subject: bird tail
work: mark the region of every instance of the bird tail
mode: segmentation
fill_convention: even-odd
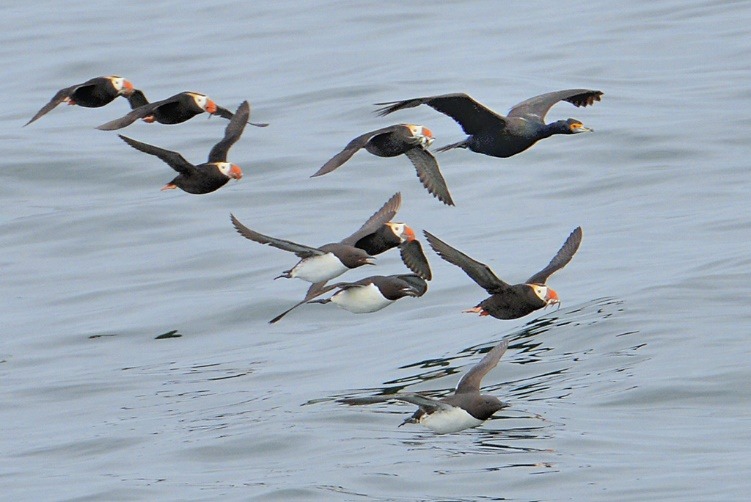
[[[467,148],[467,141],[466,139],[459,142],[446,145],[435,150],[438,152],[442,152],[453,149],[458,148]]]

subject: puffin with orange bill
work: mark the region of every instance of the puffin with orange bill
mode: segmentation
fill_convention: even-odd
[[[38,111],[24,126],[30,124],[49,112],[62,103],[90,108],[97,108],[105,106],[120,96],[128,97],[132,96],[135,90],[131,82],[122,77],[112,75],[93,78],[85,82],[61,89],[53,96],[51,100]],[[131,108],[135,103],[131,101]]]
[[[216,143],[209,153],[207,162],[199,165],[194,165],[189,162],[179,153],[137,141],[123,135],[119,135],[121,139],[137,150],[156,156],[180,174],[161,189],[165,190],[179,188],[186,192],[193,194],[206,194],[217,190],[223,186],[231,179],[239,180],[242,176],[242,171],[240,167],[227,161],[228,152],[232,145],[238,141],[241,136],[247,122],[250,111],[248,102],[244,101],[239,107],[227,126],[223,139]]]
[[[317,177],[332,172],[349,160],[356,152],[363,148],[371,154],[381,157],[393,157],[404,154],[409,158],[416,170],[418,177],[427,191],[445,204],[450,205],[454,204],[436,159],[427,148],[434,140],[433,134],[427,127],[411,124],[397,124],[365,133],[351,140],[344,149],[329,160],[315,173],[310,177]]]
[[[117,130],[128,126],[139,119],[149,123],[157,122],[163,124],[177,124],[187,121],[195,116],[205,112],[211,115],[217,115],[231,120],[234,114],[229,110],[218,105],[205,94],[187,91],[179,93],[163,100],[149,103],[145,96],[140,90],[133,94],[132,103],[137,102],[142,104],[122,117],[96,127],[101,130]],[[255,126],[264,127],[269,124],[250,124]]]
[[[488,266],[472,258],[447,244],[428,232],[424,231],[427,240],[436,253],[445,260],[461,268],[467,275],[492,295],[465,312],[478,313],[482,316],[488,315],[500,319],[516,319],[527,315],[539,309],[560,303],[558,293],[546,285],[548,277],[569,263],[579,247],[582,239],[582,229],[578,226],[569,236],[557,253],[547,266],[532,276],[523,283],[511,285],[498,278]]]

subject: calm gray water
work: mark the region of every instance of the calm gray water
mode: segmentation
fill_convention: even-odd
[[[205,2],[10,2],[0,18],[2,62],[0,245],[2,343],[0,347],[0,487],[6,500],[746,500],[751,486],[751,287],[751,172],[748,166],[751,48],[751,5],[745,2],[603,2],[587,5],[517,2]],[[517,283],[543,267],[576,225],[584,227],[584,241],[573,261],[549,281],[563,298],[563,308],[511,322],[460,314],[486,295],[457,268],[429,253],[435,277],[427,294],[369,315],[354,315],[330,305],[306,305],[272,327],[266,321],[302,297],[304,282],[271,280],[294,262],[294,256],[241,239],[229,223],[230,210],[252,229],[314,245],[348,236],[396,190],[405,198],[398,219],[432,232],[494,268],[502,278]],[[228,108],[250,99],[254,120],[272,124],[266,129],[248,127],[229,155],[246,177],[206,197],[158,190],[174,173],[157,159],[140,153],[95,126],[127,112],[125,99],[98,110],[61,106],[27,128],[20,127],[60,88],[111,72],[125,76],[156,100],[186,89],[205,92]],[[361,152],[335,174],[309,179],[321,164],[361,132],[400,122],[424,123],[435,132],[437,147],[464,137],[454,121],[424,106],[379,119],[372,103],[449,92],[466,92],[501,113],[529,96],[573,86],[604,90],[603,102],[581,110],[562,102],[548,118],[577,117],[597,132],[589,135],[550,138],[512,159],[497,159],[457,150],[438,155],[457,208],[444,207],[423,190],[406,158],[382,159]],[[397,402],[353,408],[335,400],[395,388],[441,395],[491,346],[508,336],[512,347],[483,385],[511,405],[478,429],[440,436],[418,426],[396,427],[415,407]],[[199,117],[177,127],[136,123],[123,133],[177,151],[199,163],[223,132],[224,120]],[[380,258],[378,269],[344,275],[346,279],[404,270],[395,251]]]

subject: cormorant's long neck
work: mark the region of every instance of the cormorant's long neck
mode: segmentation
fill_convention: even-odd
[[[566,121],[557,121],[545,125],[540,131],[539,139],[543,139],[551,136],[557,134],[565,134],[569,133],[568,128]]]

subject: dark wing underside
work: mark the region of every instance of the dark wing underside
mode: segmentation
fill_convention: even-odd
[[[400,255],[403,262],[410,270],[425,280],[432,280],[432,274],[429,263],[424,253],[420,242],[416,240],[406,241],[400,245]]]
[[[508,284],[498,278],[487,265],[477,261],[465,254],[452,247],[426,231],[423,231],[429,243],[436,253],[445,260],[461,268],[467,275],[488,292],[492,294],[498,293],[504,291],[510,287]]]
[[[328,161],[315,173],[310,177],[315,177],[323,175],[335,170],[347,161],[359,150],[364,147],[374,137],[381,134],[392,133],[402,126],[400,125],[393,125],[388,127],[365,133],[351,140],[342,151],[337,154]]]
[[[134,89],[131,94],[127,98],[132,111],[138,108],[149,104],[148,100],[145,95],[142,91],[138,89]]]
[[[403,281],[408,284],[410,288],[415,292],[417,297],[423,296],[427,291],[428,285],[425,279],[416,274],[397,274],[389,276]]]
[[[496,366],[508,347],[508,341],[504,340],[488,352],[483,359],[470,369],[459,381],[456,388],[456,393],[471,392],[479,392],[482,379],[488,372]]]
[[[100,130],[117,130],[126,127],[141,118],[143,118],[153,113],[155,109],[163,105],[169,105],[171,97],[166,100],[160,101],[143,105],[136,108],[122,117],[108,122],[97,127]]]
[[[218,115],[223,118],[231,120],[234,115],[231,111],[223,107],[217,105],[217,110],[214,115]],[[247,124],[257,127],[266,127],[270,124],[266,123],[259,123],[249,122],[249,118],[250,114],[246,120]]]
[[[84,83],[84,84],[75,85],[60,90],[53,96],[51,100],[40,109],[24,126],[24,127],[30,124],[49,112],[56,107],[66,99],[70,97],[76,90],[86,86],[88,84]],[[94,84],[89,84],[90,86],[94,86]]]
[[[276,323],[293,310],[302,305],[319,296],[339,287],[343,284],[351,284],[349,283],[336,283],[325,287],[325,281],[320,283],[315,283],[310,287],[303,300],[300,301],[292,306],[269,321],[270,324]]]
[[[437,399],[412,393],[404,393],[402,394],[368,396],[356,398],[349,398],[341,399],[339,402],[350,405],[366,405],[397,400],[410,403],[418,406],[426,411],[430,412],[440,410],[450,410],[454,407]]]
[[[427,150],[419,146],[406,150],[405,154],[410,160],[416,169],[418,177],[425,188],[433,195],[445,204],[453,206],[454,204],[435,157]]]
[[[341,241],[342,244],[355,245],[356,242],[362,238],[375,232],[381,227],[393,219],[400,207],[402,201],[400,192],[397,192],[379,209],[355,232]]]
[[[549,276],[569,263],[578,249],[580,245],[583,235],[581,227],[577,227],[568,237],[557,253],[546,267],[529,278],[526,282],[528,284],[544,284]]]
[[[226,162],[228,152],[232,145],[238,141],[244,130],[250,114],[250,109],[247,101],[243,101],[234,115],[230,114],[231,118],[229,123],[225,129],[225,134],[222,140],[217,143],[211,150],[208,157],[208,162]]]
[[[376,111],[381,117],[395,111],[414,107],[425,104],[450,117],[460,124],[464,132],[468,135],[476,134],[489,128],[500,129],[505,128],[505,118],[491,110],[464,93],[449,94],[392,102],[376,103],[376,105],[386,105]]]
[[[569,90],[555,91],[530,98],[514,106],[508,113],[508,117],[519,117],[535,119],[540,121],[544,121],[546,115],[550,108],[560,101],[566,101],[578,107],[584,107],[592,104],[596,101],[599,101],[603,93],[600,91],[584,89],[567,89]]]
[[[279,249],[295,253],[299,258],[304,258],[326,254],[324,252],[316,248],[311,247],[299,244],[293,242],[264,235],[250,229],[245,226],[231,214],[231,220],[237,231],[244,237],[255,242],[266,244]]]
[[[196,167],[190,163],[179,153],[137,141],[124,135],[119,135],[120,138],[132,147],[140,151],[157,157],[166,163],[176,171],[181,174],[188,175],[192,174],[196,171]]]

